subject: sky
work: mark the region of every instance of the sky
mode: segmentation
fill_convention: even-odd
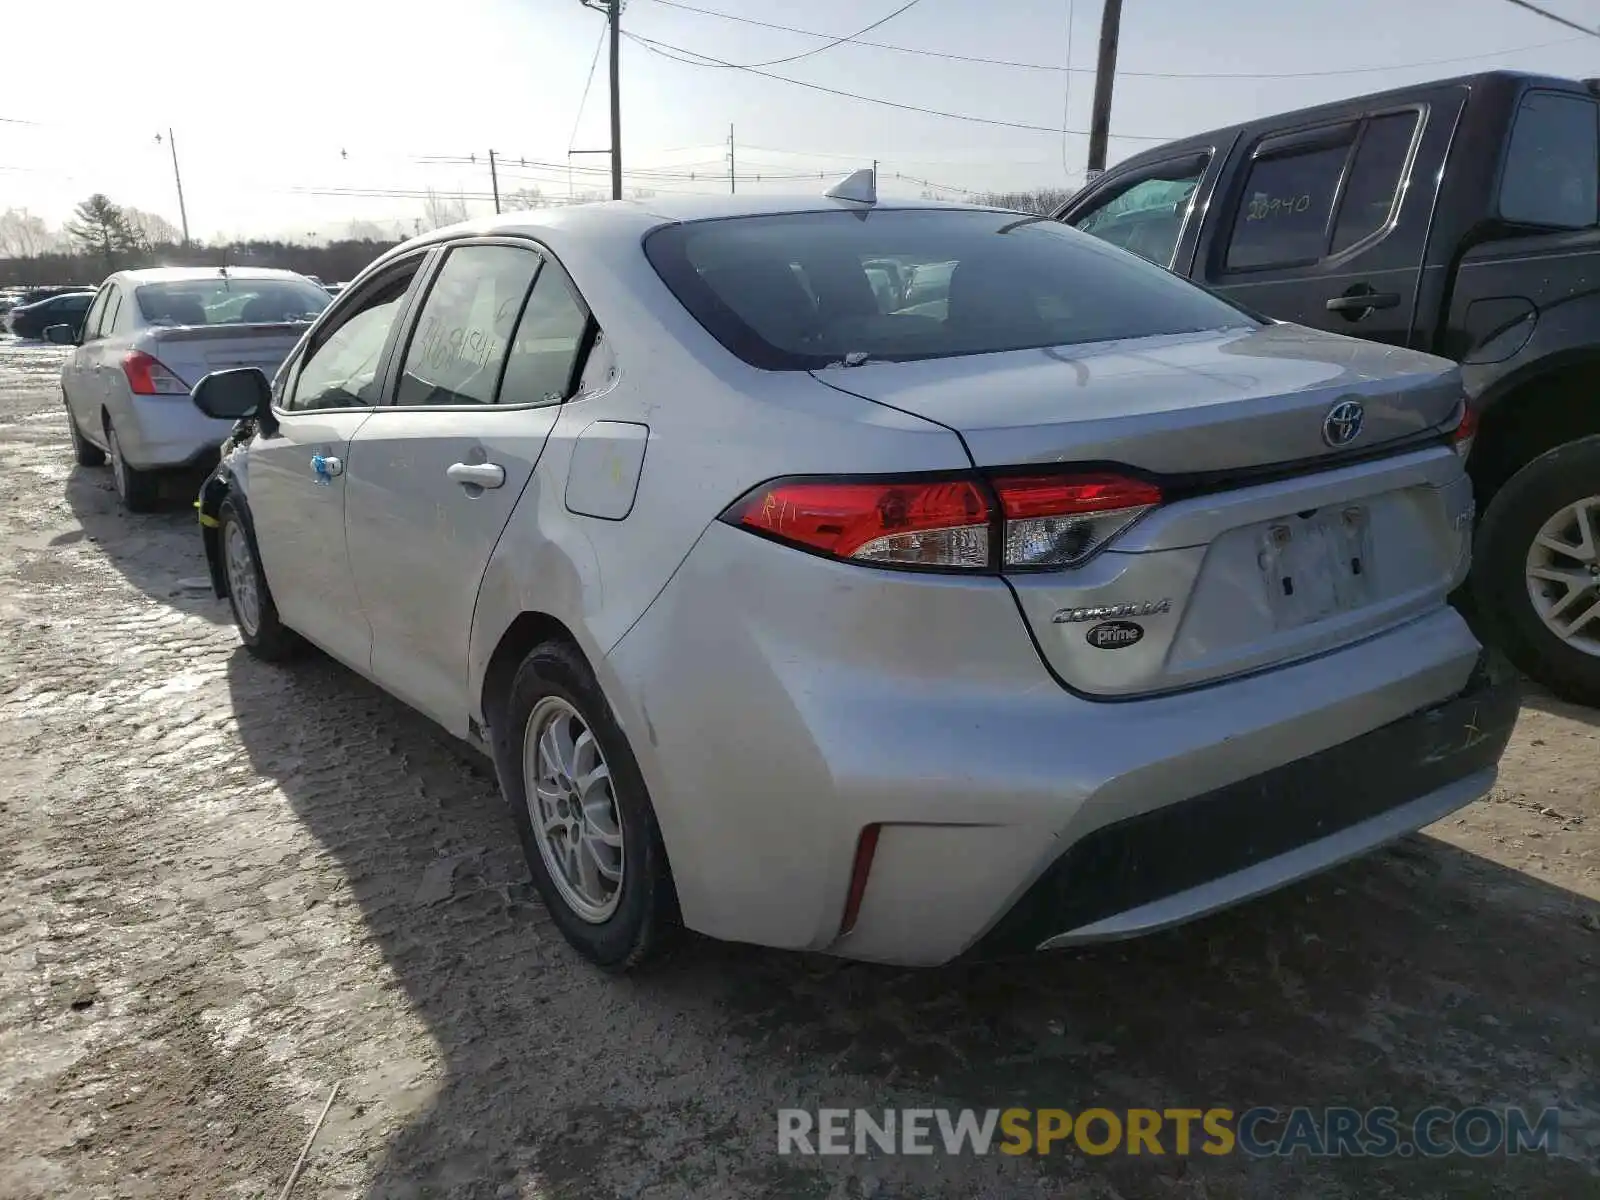
[[[550,198],[610,188],[605,155],[567,153],[609,147],[605,17],[574,0],[387,0],[281,0],[248,6],[205,0],[74,0],[70,33],[39,8],[6,18],[0,38],[32,40],[36,53],[9,53],[0,103],[0,208],[24,208],[58,226],[90,192],[180,221],[167,130],[175,136],[191,232],[195,237],[274,236],[326,240],[367,219],[404,229],[423,216],[425,191],[465,196],[470,213],[492,211],[487,151],[497,150],[502,191],[534,187]],[[726,192],[730,124],[740,190],[812,193],[875,159],[883,195],[1074,186],[1083,181],[1101,0],[916,0],[863,38],[930,53],[915,54],[767,28],[760,21],[840,38],[895,12],[906,0],[626,0],[621,52],[623,152],[628,187],[665,192]],[[1501,0],[1125,0],[1109,149],[1112,162],[1162,141],[1268,113],[1497,66],[1579,77],[1600,76],[1600,36],[1584,35]],[[1600,0],[1538,0],[1584,27],[1600,27]],[[827,88],[951,115],[938,116],[818,91]],[[962,61],[937,55],[998,59],[1014,65]]]

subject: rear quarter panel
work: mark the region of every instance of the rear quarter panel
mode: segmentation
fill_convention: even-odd
[[[653,601],[710,522],[752,486],[781,475],[961,469],[971,465],[957,436],[931,422],[839,393],[802,372],[764,372],[747,366],[715,342],[680,305],[650,267],[637,243],[623,248],[579,242],[551,245],[600,323],[613,368],[564,406],[537,467],[487,565],[479,590],[469,649],[469,694],[481,702],[472,717],[482,722],[482,691],[487,665],[505,632],[522,613],[549,613],[572,630],[627,728],[629,701],[605,675],[604,658]],[[579,438],[596,421],[628,422],[649,429],[636,493],[627,517],[617,520],[575,514],[567,508],[569,470]],[[631,737],[637,752],[646,739]]]

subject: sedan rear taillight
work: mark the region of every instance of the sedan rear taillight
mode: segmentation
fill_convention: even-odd
[[[142,351],[132,351],[122,359],[122,368],[134,395],[188,395],[191,389],[173,372],[156,358]]]
[[[990,571],[1080,566],[1162,500],[1159,487],[1146,481],[1111,473],[1031,474],[1023,475],[961,476],[920,479],[780,479],[752,490],[723,513],[723,521],[828,557],[909,569]]]
[[[1044,476],[998,478],[993,482],[1005,515],[1004,565],[1009,568],[1024,567],[1075,566],[1083,563],[1162,500],[1160,488],[1151,483],[1109,473],[1062,477]]]

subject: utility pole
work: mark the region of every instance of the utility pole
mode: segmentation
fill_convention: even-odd
[[[186,250],[189,244],[189,228],[187,220],[186,208],[176,148],[175,138],[171,127],[168,128],[167,138],[172,158],[182,229],[183,245]]]
[[[620,200],[623,194],[620,95],[620,17],[622,0],[608,0],[610,32],[609,51],[612,186],[613,200]]]
[[[493,193],[494,205],[496,214],[501,214],[501,205],[497,174],[496,153],[491,147],[488,153],[489,163]]]
[[[730,122],[728,142],[728,158],[729,170],[728,177],[730,188],[730,194],[736,194],[735,153],[734,126]]]
[[[1109,128],[1122,8],[1122,0],[1104,0],[1088,151],[1087,173],[1091,180],[1105,169]]]
[[[620,96],[620,17],[623,0],[580,0],[583,6],[607,14],[609,30],[609,77],[610,104],[612,199],[620,200],[623,196]],[[571,154],[594,152],[569,150],[569,167]]]

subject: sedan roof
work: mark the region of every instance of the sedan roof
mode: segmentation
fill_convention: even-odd
[[[305,280],[305,276],[297,272],[275,268],[240,266],[222,267],[168,267],[137,269],[118,272],[112,277],[134,284],[185,282],[220,279],[224,277],[224,270],[228,279],[282,279]]]

